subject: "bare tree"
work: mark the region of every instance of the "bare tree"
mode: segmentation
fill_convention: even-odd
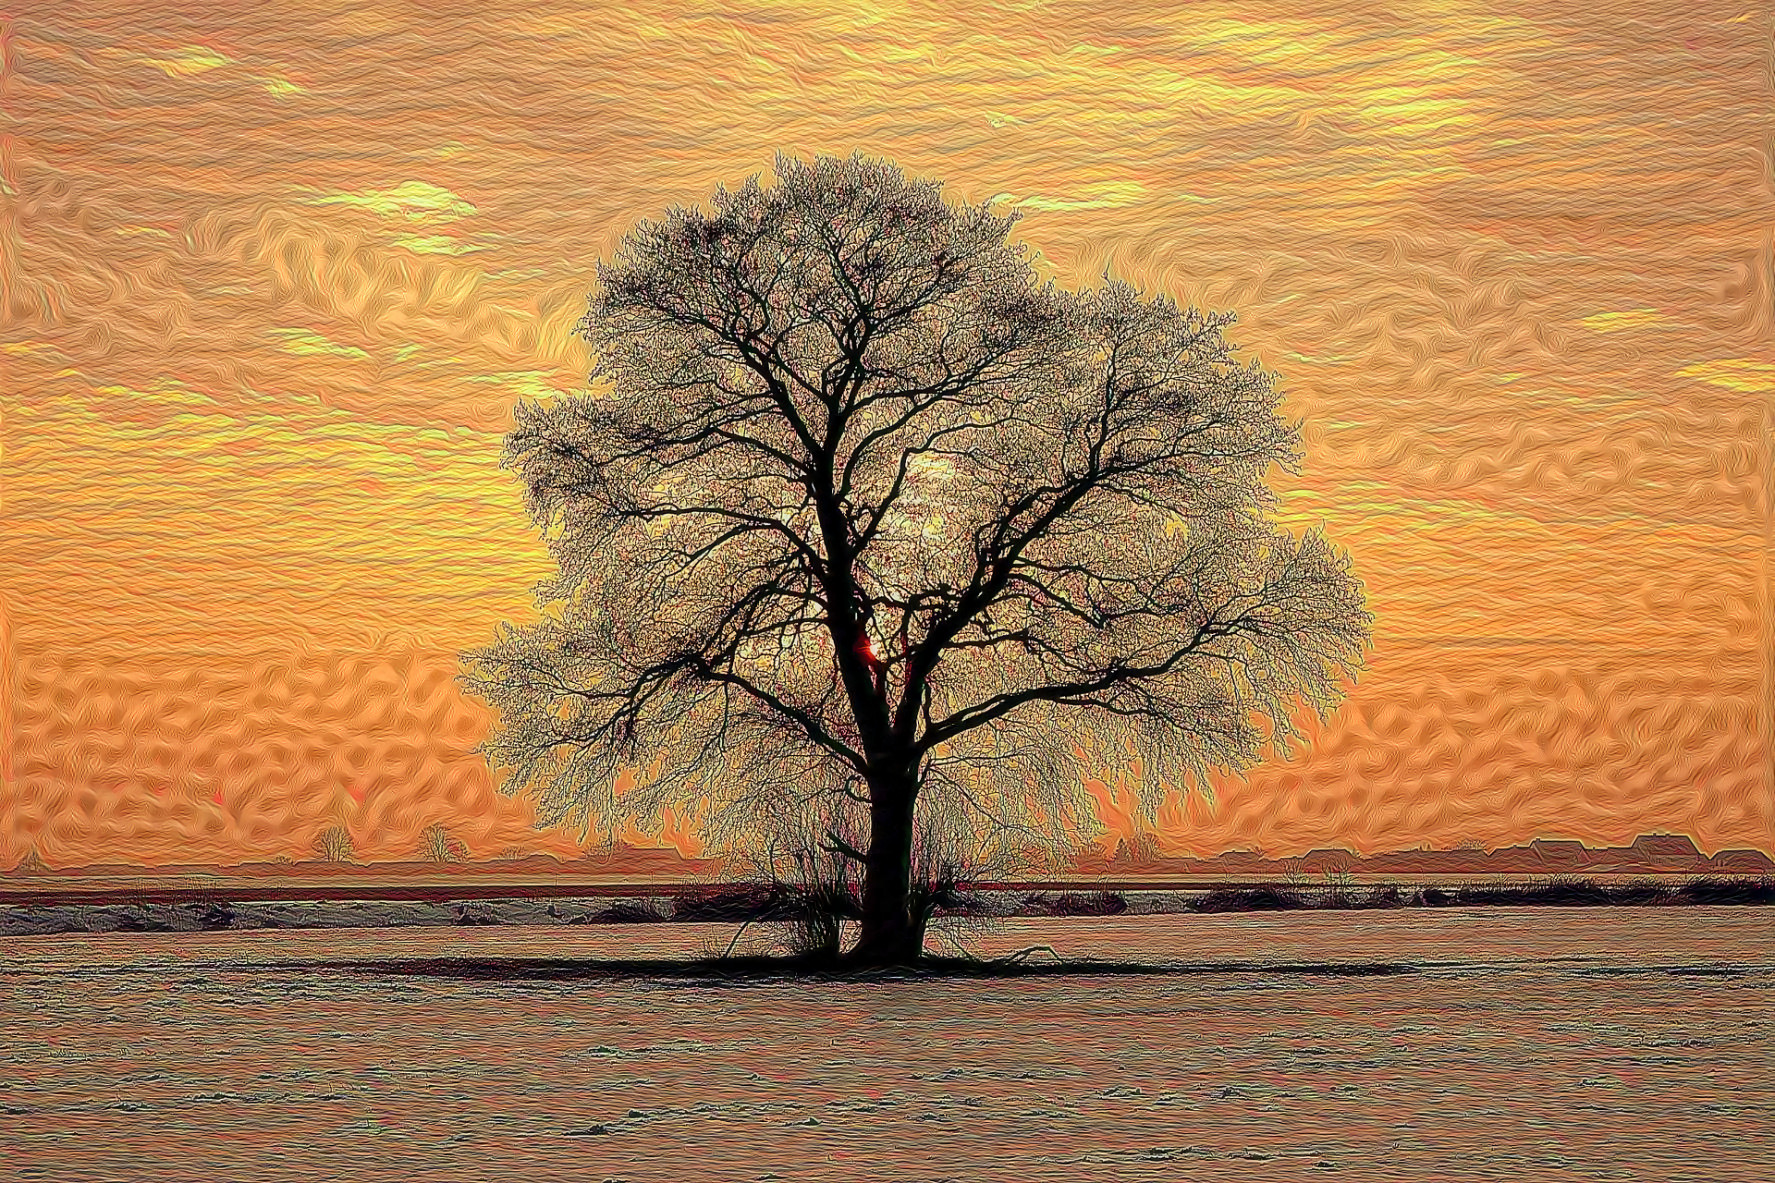
[[[1200,312],[1115,282],[1078,294],[1038,281],[1025,248],[1008,240],[1016,218],[955,202],[883,161],[777,159],[777,184],[718,191],[709,210],[679,208],[634,228],[599,277],[580,331],[597,355],[589,393],[518,406],[502,463],[518,474],[560,573],[537,589],[542,618],[465,655],[464,683],[502,717],[484,752],[552,823],[692,808],[710,838],[736,848],[756,840],[762,817],[843,803],[867,822],[854,837],[834,828],[826,843],[861,873],[860,963],[898,963],[920,955],[912,870],[922,816],[960,818],[973,832],[1067,841],[1089,818],[1080,762],[1142,761],[1148,806],[1217,768],[1241,771],[1298,736],[1297,711],[1329,712],[1361,664],[1371,620],[1346,558],[1314,530],[1298,538],[1272,525],[1268,471],[1298,464],[1299,427],[1280,418],[1274,376],[1236,361],[1222,331],[1234,317]],[[622,768],[639,767],[633,792],[615,793]]]
[[[314,852],[319,861],[327,863],[348,863],[353,861],[355,853],[352,839],[348,830],[342,826],[333,826],[325,829],[317,836],[314,845]]]
[[[452,835],[446,827],[440,824],[435,824],[426,828],[421,837],[421,855],[426,861],[434,863],[450,863],[462,861],[466,856],[466,849],[462,843]]]

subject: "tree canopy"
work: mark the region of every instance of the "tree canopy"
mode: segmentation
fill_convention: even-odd
[[[676,208],[635,226],[599,277],[579,331],[596,354],[588,392],[519,406],[503,452],[559,570],[537,593],[542,616],[465,655],[465,683],[500,712],[486,751],[511,791],[533,794],[545,821],[589,824],[689,807],[715,843],[743,847],[786,818],[810,819],[835,852],[864,868],[864,948],[874,960],[907,957],[910,853],[919,818],[937,818],[982,842],[1068,840],[1091,820],[1082,777],[1091,767],[1141,761],[1147,802],[1285,749],[1304,710],[1326,716],[1360,666],[1371,620],[1346,556],[1315,529],[1297,537],[1276,525],[1268,474],[1300,463],[1300,425],[1282,418],[1276,376],[1233,357],[1230,313],[1205,313],[1115,281],[1077,293],[1039,279],[1009,215],[957,201],[884,161],[778,158],[776,183],[718,190],[708,209]]]

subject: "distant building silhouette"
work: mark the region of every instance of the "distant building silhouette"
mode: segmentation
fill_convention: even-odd
[[[1360,860],[1354,852],[1339,848],[1319,848],[1311,851],[1298,860],[1298,867],[1301,872],[1312,875],[1319,875],[1351,872],[1358,869]]]
[[[1361,856],[1345,848],[1320,848],[1290,858],[1270,858],[1257,851],[1231,851],[1211,857],[1165,856],[1146,834],[1122,840],[1110,856],[1087,856],[1076,862],[1077,873],[1119,875],[1146,873],[1232,876],[1271,880],[1284,875],[1310,877],[1344,874],[1372,876],[1437,876],[1453,880],[1472,875],[1507,875],[1537,878],[1635,874],[1694,875],[1709,874],[1766,875],[1775,870],[1775,859],[1756,849],[1723,850],[1710,858],[1703,854],[1689,835],[1658,832],[1639,835],[1626,846],[1593,848],[1573,839],[1537,838],[1527,843],[1490,850],[1472,841],[1454,849],[1421,848]]]
[[[1702,855],[1688,835],[1659,833],[1639,835],[1629,848],[1638,856],[1650,860],[1701,861]]]
[[[1709,869],[1720,873],[1766,875],[1775,871],[1775,861],[1762,851],[1751,849],[1741,848],[1718,851],[1709,861]]]
[[[1551,839],[1536,839],[1528,845],[1534,863],[1548,870],[1570,870],[1582,868],[1591,852],[1583,843],[1573,840]]]

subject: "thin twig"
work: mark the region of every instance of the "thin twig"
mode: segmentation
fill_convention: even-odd
[[[754,921],[749,919],[741,924],[740,928],[736,932],[726,951],[722,955],[724,959],[731,956],[740,938],[746,930]]]
[[[982,960],[952,935],[939,929],[932,934],[946,940],[956,948],[966,960],[979,965]]]
[[[1062,960],[1054,949],[1049,945],[1038,945],[1025,948],[1003,957],[995,959],[992,964],[1010,965],[1022,963],[1035,953],[1044,951],[1058,963]]]

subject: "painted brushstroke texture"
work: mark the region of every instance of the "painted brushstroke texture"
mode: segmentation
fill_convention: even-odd
[[[444,823],[476,854],[574,848],[574,836],[539,834],[470,751],[487,722],[452,686],[453,653],[530,610],[527,590],[547,567],[495,456],[514,400],[581,386],[589,362],[570,334],[598,259],[633,221],[768,168],[772,152],[869,152],[1026,212],[1021,232],[1068,285],[1114,273],[1242,318],[1232,338],[1278,373],[1308,432],[1307,470],[1287,483],[1287,514],[1350,547],[1378,618],[1371,671],[1307,753],[1166,811],[1161,845],[1176,850],[1498,844],[1551,834],[1612,843],[1652,829],[1689,832],[1703,848],[1775,845],[1772,465],[1770,15],[1738,0],[1675,6],[1437,3],[1370,5],[771,3],[688,10],[679,5],[321,5],[274,0],[242,10],[100,0],[76,6],[26,3],[0,19],[7,132],[0,138],[3,681],[0,685],[0,864],[231,861],[306,854],[321,828],[347,826],[360,857],[411,857],[426,827]],[[1124,828],[1126,802],[1106,772],[1105,818]],[[672,818],[656,841],[695,844]]]

